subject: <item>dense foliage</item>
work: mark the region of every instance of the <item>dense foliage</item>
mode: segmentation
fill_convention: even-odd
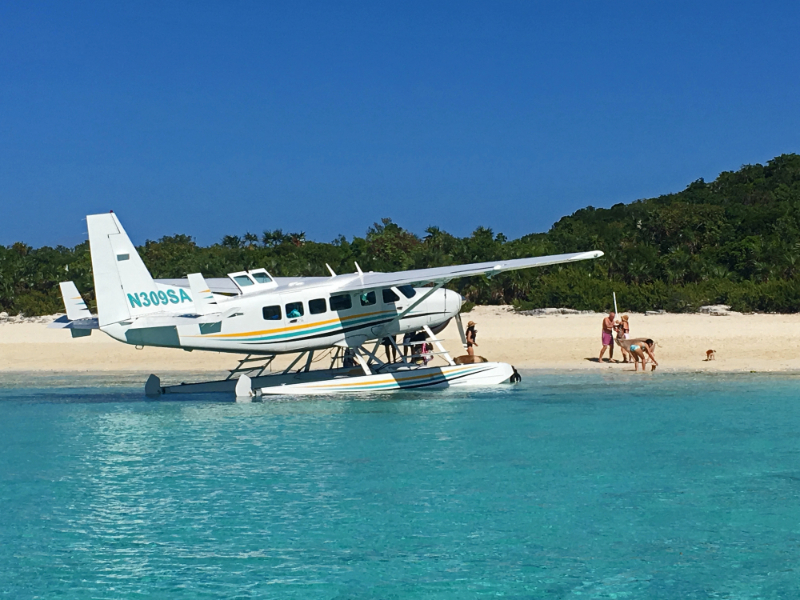
[[[597,249],[607,253],[602,259],[568,266],[513,272],[490,280],[484,277],[455,281],[453,286],[474,303],[513,303],[524,308],[554,306],[601,310],[608,308],[612,291],[616,291],[621,309],[635,311],[662,309],[676,312],[693,310],[704,304],[724,303],[744,311],[796,312],[800,307],[800,155],[790,154],[777,157],[764,165],[748,165],[735,172],[724,172],[713,182],[696,181],[681,192],[604,209],[588,207],[560,220],[547,233],[533,234],[512,241],[482,226],[463,239],[431,226],[421,239],[386,218],[369,229],[365,236],[320,243],[306,240],[304,234],[273,230],[259,235],[225,236],[219,244],[200,248],[189,236],[180,234],[147,242],[138,250],[155,278],[181,277],[193,271],[211,277],[249,268],[264,267],[276,276],[327,275],[326,262],[339,273],[352,272],[356,260],[364,270],[386,271]],[[74,248],[34,248],[18,243],[0,249],[0,310],[33,315],[63,311],[56,283],[70,278],[93,304],[91,266],[86,242]]]

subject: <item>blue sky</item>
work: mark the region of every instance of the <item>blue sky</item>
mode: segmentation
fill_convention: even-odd
[[[318,2],[56,2],[0,3],[0,244],[73,245],[85,239],[84,215],[114,209],[136,243],[175,233],[188,233],[205,245],[226,235],[283,228],[326,242],[338,235],[362,235],[371,223],[387,216],[418,234],[431,224],[463,236],[482,224],[511,237],[547,230],[554,221],[586,205],[605,206],[683,189],[689,182],[800,149],[800,5],[795,3],[675,2]]]

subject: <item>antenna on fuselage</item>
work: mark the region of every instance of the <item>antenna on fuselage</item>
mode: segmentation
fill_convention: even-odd
[[[354,261],[355,266],[357,271],[359,275],[363,277],[363,273],[360,267],[357,262]]]
[[[326,265],[325,265],[331,274],[332,277],[336,277],[337,276],[336,274],[330,266],[330,265],[326,263]]]

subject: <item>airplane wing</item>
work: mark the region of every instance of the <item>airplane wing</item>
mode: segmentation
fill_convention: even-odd
[[[403,271],[391,273],[381,273],[371,272],[339,277],[349,277],[338,289],[342,291],[354,291],[378,287],[389,287],[410,284],[436,283],[443,284],[453,279],[481,274],[491,276],[504,272],[515,270],[566,263],[598,258],[604,255],[602,251],[596,251],[507,260]]]

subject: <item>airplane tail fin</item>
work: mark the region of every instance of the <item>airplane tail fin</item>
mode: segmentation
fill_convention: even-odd
[[[94,318],[77,289],[76,285],[71,281],[61,282],[59,284],[67,315],[60,317],[48,325],[48,328],[57,329],[69,329],[73,338],[80,337],[89,336],[93,329],[98,329],[98,320]]]
[[[99,320],[100,327],[142,315],[161,311],[160,305],[170,302],[165,296],[161,298],[156,284],[121,224],[113,212],[87,216],[87,222]]]
[[[194,301],[195,309],[197,314],[204,315],[216,313],[220,312],[219,306],[203,276],[199,273],[194,273],[187,276]]]
[[[73,281],[69,281],[59,283],[59,284],[68,319],[73,321],[92,318],[92,315],[86,304]]]

